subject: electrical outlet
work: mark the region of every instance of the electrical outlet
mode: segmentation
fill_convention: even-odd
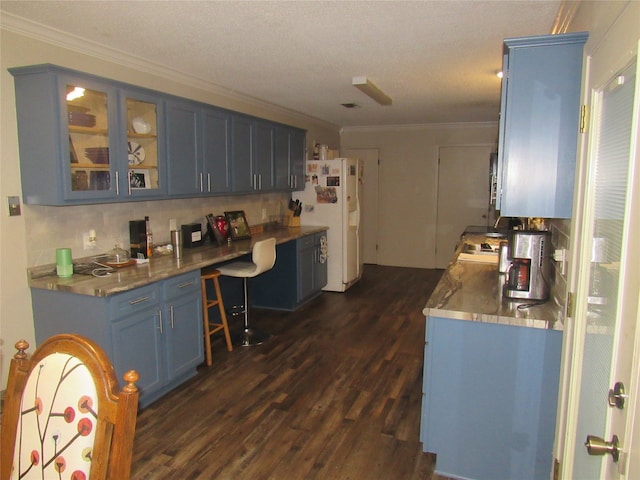
[[[91,229],[89,232],[83,233],[83,244],[84,250],[86,250],[95,249],[97,245],[97,238],[96,233],[94,229]]]
[[[8,196],[9,217],[10,216],[20,216],[21,214],[20,200],[19,196]]]
[[[169,222],[169,231],[173,231],[177,230],[177,226],[176,219],[170,219]]]

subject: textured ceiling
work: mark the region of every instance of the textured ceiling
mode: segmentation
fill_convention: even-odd
[[[498,120],[500,83],[495,74],[502,62],[502,39],[510,37],[547,34],[551,32],[561,4],[561,0],[424,1],[19,1],[0,1],[3,28],[18,21],[41,30],[43,25],[57,34],[63,32],[88,41],[139,59],[142,71],[146,62],[166,67],[235,92],[312,116],[340,126],[399,125],[433,123],[492,121]],[[352,76],[366,76],[394,100],[392,106],[380,106],[351,85]],[[342,103],[355,103],[359,108],[345,109]]]

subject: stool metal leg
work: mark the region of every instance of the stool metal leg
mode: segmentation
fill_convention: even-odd
[[[249,346],[258,345],[262,343],[270,337],[269,333],[253,328],[249,327],[249,313],[248,290],[248,279],[243,277],[244,303],[243,307],[244,319],[244,329],[242,333],[234,337],[234,345],[241,346]]]

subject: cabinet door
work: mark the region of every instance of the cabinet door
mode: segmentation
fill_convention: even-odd
[[[304,188],[304,170],[305,144],[306,132],[300,130],[282,126],[277,126],[274,130],[274,159],[275,181],[275,188],[279,190],[295,190]]]
[[[198,146],[200,135],[199,129],[200,123],[200,108],[195,103],[172,100],[167,103],[166,111],[168,190],[169,195],[191,195],[200,193],[202,181],[200,163],[200,153]]]
[[[118,141],[117,95],[115,87],[105,82],[71,75],[61,75],[59,79],[59,96],[63,100],[60,119],[62,135],[60,144],[62,149],[63,189],[65,200],[99,200],[114,199],[120,194],[117,181],[119,175],[126,175],[127,170],[120,167],[126,166],[126,153]]]
[[[290,132],[289,141],[289,157],[290,171],[289,173],[291,177],[290,184],[291,189],[296,190],[303,190],[305,185],[304,168],[304,164],[306,156],[306,132],[303,130],[294,129]]]
[[[121,95],[121,125],[126,126],[126,132],[124,137],[126,145],[127,170],[121,169],[129,174],[119,174],[119,191],[131,197],[149,197],[158,196],[166,193],[167,189],[165,178],[166,174],[166,157],[164,147],[164,133],[163,124],[160,119],[164,119],[164,103],[157,97],[133,90],[122,90]]]
[[[274,189],[274,159],[273,142],[274,129],[271,124],[257,121],[255,125],[254,172],[254,190],[259,191],[269,191]]]
[[[214,194],[221,193],[227,193],[231,191],[231,164],[230,160],[231,150],[230,141],[231,117],[229,113],[215,109],[205,109],[203,115],[203,160],[202,183],[202,192]]]
[[[195,371],[195,369],[203,360],[202,300],[198,291],[197,295],[188,295],[174,299],[166,304],[166,338],[166,358],[167,380],[169,381]]]
[[[247,117],[236,115],[232,115],[232,166],[233,174],[232,178],[233,186],[233,191],[237,193],[242,192],[253,192],[254,188],[255,174],[253,170],[253,145],[254,125],[252,120]]]
[[[167,382],[195,371],[196,366],[202,362],[204,357],[203,352],[202,302],[200,290],[199,271],[175,277],[165,281],[163,286],[165,302],[164,328],[165,356],[166,360]]]
[[[307,236],[297,240],[298,246],[299,275],[298,292],[298,300],[301,301],[314,291],[314,270],[315,254],[313,242],[314,236]]]
[[[279,126],[274,129],[274,164],[275,186],[276,190],[286,190],[290,189],[290,185],[291,179],[289,163],[289,129]]]
[[[572,213],[572,207],[580,102],[580,93],[583,47],[587,37],[585,33],[533,37],[505,40],[504,70],[500,132],[498,190],[497,208],[503,216],[561,218],[569,218]]]
[[[148,397],[162,388],[165,382],[163,366],[163,356],[162,337],[164,328],[161,309],[157,305],[119,320],[112,324],[112,340],[114,355],[112,359],[117,376],[120,381],[125,372],[132,369],[136,370],[140,377],[137,384],[141,394],[141,399]]]

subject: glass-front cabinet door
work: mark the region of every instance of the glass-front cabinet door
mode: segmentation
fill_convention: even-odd
[[[159,138],[163,138],[162,129],[159,119],[164,118],[163,103],[155,97],[140,92],[122,91],[121,107],[125,117],[122,122],[126,125],[126,146],[126,166],[125,175],[120,179],[121,185],[119,189],[126,195],[134,197],[145,196],[152,196],[167,192],[165,182],[161,177],[163,173],[165,155],[162,142],[159,142]]]
[[[105,199],[117,196],[117,148],[113,150],[117,145],[116,108],[116,90],[106,84],[102,84],[76,78],[65,78],[60,82],[64,97],[62,107],[64,119],[61,123],[62,129],[68,134],[63,136],[67,141],[62,141],[63,163],[63,179],[64,197],[69,200],[74,200],[92,198]],[[67,150],[69,155],[63,155]]]
[[[166,190],[160,178],[162,171],[161,165],[162,147],[159,141],[162,112],[162,103],[158,98],[140,91],[113,88],[108,85],[93,84],[81,79],[75,80],[68,79],[64,82],[65,108],[65,125],[68,130],[68,160],[63,169],[66,173],[64,181],[65,198],[71,200],[124,200],[128,198],[157,196]]]

